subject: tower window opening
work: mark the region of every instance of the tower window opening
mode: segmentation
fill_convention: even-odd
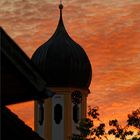
[[[42,125],[44,120],[44,102],[45,101],[42,100],[38,101],[39,107],[39,124]]]
[[[60,123],[62,119],[62,106],[60,104],[56,104],[54,108],[54,119],[56,124],[60,124]]]
[[[79,110],[79,106],[77,104],[73,106],[73,119],[75,123],[78,123],[79,119],[79,115],[80,111]]]

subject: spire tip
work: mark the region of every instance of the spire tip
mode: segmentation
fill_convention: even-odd
[[[59,8],[60,10],[64,8],[63,7],[62,0],[60,0]]]
[[[59,6],[60,11],[62,8],[63,10],[63,5],[61,3]]]

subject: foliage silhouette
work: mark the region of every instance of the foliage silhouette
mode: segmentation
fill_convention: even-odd
[[[99,111],[99,107],[97,107],[91,108],[89,105],[88,110],[88,114],[89,118],[85,118],[81,119],[81,120],[78,125],[77,128],[80,132],[80,134],[73,134],[71,138],[71,140],[99,140],[97,139],[104,140],[109,140],[109,136],[112,135],[111,140],[115,139],[114,140],[117,138],[121,140],[140,140],[140,108],[139,108],[131,113],[132,114],[128,114],[128,117],[127,124],[123,127],[120,125],[117,119],[113,120],[109,120],[109,125],[111,128],[107,131],[106,132],[106,127],[105,123],[103,123],[100,119],[100,115],[98,111]],[[99,125],[95,125],[95,123],[97,124]]]

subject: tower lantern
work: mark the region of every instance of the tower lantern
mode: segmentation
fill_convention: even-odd
[[[76,127],[81,118],[86,117],[86,112],[87,96],[89,93],[89,86],[91,81],[92,73],[91,65],[88,57],[82,47],[73,40],[71,38],[67,32],[64,25],[62,16],[62,12],[63,6],[60,0],[59,10],[60,8],[60,16],[58,25],[55,32],[50,39],[38,48],[34,53],[32,57],[33,62],[39,69],[47,83],[49,89],[55,93],[55,94],[52,98],[40,101],[35,101],[35,130],[46,140],[68,140],[72,134],[80,134]]]

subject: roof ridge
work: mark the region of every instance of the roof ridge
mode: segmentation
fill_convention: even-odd
[[[38,134],[30,127],[22,120],[17,116],[19,115],[17,115],[10,110],[10,109],[6,107],[2,107],[1,112],[2,110],[2,114],[7,115],[5,116],[11,119],[9,120],[11,120],[18,125],[18,127],[25,131],[26,133],[32,135],[30,136],[34,137],[39,140],[45,140],[43,138],[38,135],[40,134]]]

